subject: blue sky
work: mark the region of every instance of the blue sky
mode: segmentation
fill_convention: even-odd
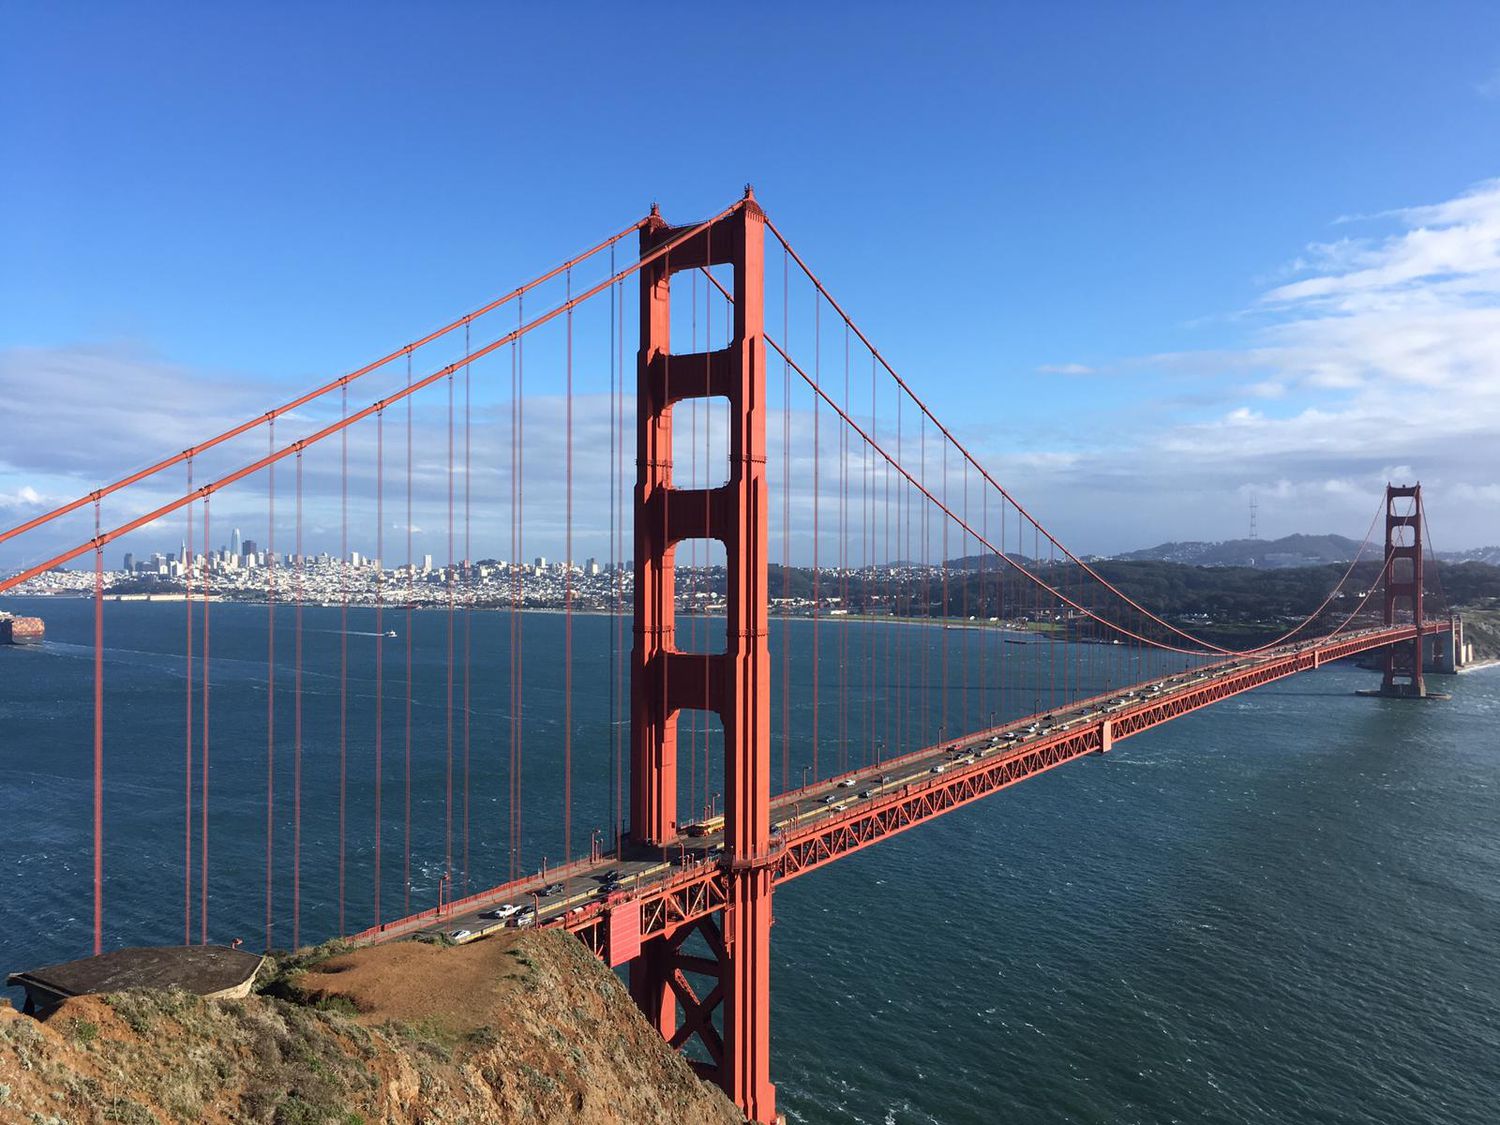
[[[0,453],[0,525],[177,445],[177,431],[134,413],[139,449],[111,449],[125,464],[56,455],[102,423],[133,368],[213,389],[257,414],[292,387],[337,374],[475,305],[638,216],[654,198],[673,219],[711,214],[752,180],[766,209],[896,363],[1014,489],[1081,551],[1114,551],[1167,539],[1243,535],[1249,492],[1261,496],[1261,534],[1332,530],[1361,535],[1386,474],[1422,476],[1442,548],[1500,541],[1500,283],[1495,266],[1500,195],[1500,15],[1493,5],[893,5],[752,5],[710,15],[703,6],[290,5],[10,4],[0,16],[0,255],[0,408],[47,431]],[[57,409],[63,384],[79,409]]]

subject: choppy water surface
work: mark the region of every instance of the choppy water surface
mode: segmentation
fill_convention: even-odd
[[[1454,700],[1417,706],[1354,697],[1372,674],[1339,665],[1220,704],[946,817],[786,886],[777,893],[772,1037],[780,1104],[793,1122],[1494,1123],[1500,1114],[1500,668],[1442,681]],[[1,971],[87,951],[90,616],[85,603],[50,603],[45,650],[0,650]],[[107,639],[109,942],[182,939],[183,636],[181,606],[111,606]],[[214,887],[248,871],[241,893],[214,892],[212,938],[261,937],[264,851],[265,610],[214,608]],[[415,625],[414,908],[430,904],[445,852],[446,622],[433,614]],[[497,615],[474,629],[471,861],[474,882],[502,873],[509,645]],[[311,706],[305,738],[304,847],[319,855],[336,846],[336,682],[337,610],[307,611]],[[527,861],[561,850],[559,818],[547,795],[555,780],[558,617],[527,615],[529,687]],[[576,841],[611,818],[609,746],[608,618],[578,619],[574,646],[598,696],[579,708]],[[376,639],[354,638],[349,819],[370,825],[370,659]],[[337,926],[336,888],[329,865],[310,861],[304,885],[304,938]],[[348,928],[369,924],[372,832],[350,828]],[[384,651],[398,700],[384,727],[388,786],[404,742],[404,637]],[[400,820],[383,828],[385,914],[402,907]],[[975,700],[974,708],[1012,710],[1034,692],[1020,671],[1007,698]],[[289,848],[284,792],[276,819],[278,872]],[[277,933],[287,932],[287,887],[277,884]],[[793,784],[807,749],[792,747]],[[374,632],[360,613],[349,629]]]

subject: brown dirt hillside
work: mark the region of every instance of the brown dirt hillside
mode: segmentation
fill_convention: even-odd
[[[516,933],[452,948],[406,943],[351,951],[281,975],[266,993],[240,1001],[208,1001],[179,992],[131,992],[71,999],[42,1023],[0,1005],[0,1122],[33,1125],[164,1125],[180,1123],[295,1125],[482,1125],[522,1121],[616,1125],[731,1125],[745,1121],[718,1089],[702,1082],[642,1019],[617,979],[564,933]]]

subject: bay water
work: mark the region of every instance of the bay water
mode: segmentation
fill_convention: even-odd
[[[1434,681],[1452,700],[1409,704],[1355,696],[1375,676],[1343,663],[1218,704],[936,820],[778,889],[773,937],[773,1058],[780,1105],[792,1122],[1492,1123],[1500,1106],[1500,667]],[[456,615],[451,707],[445,612],[307,607],[303,614],[300,936],[304,943],[434,904],[445,870],[460,894],[583,852],[617,824],[627,622],[598,615],[573,619],[572,838],[562,834],[563,617],[552,613]],[[1182,667],[1165,656],[1142,665],[1100,646],[1045,646],[983,630],[824,622],[773,622],[773,670],[794,688],[785,712],[772,700],[774,787],[797,786],[813,767],[811,671],[819,654],[818,776],[1048,703],[1059,674],[1087,691]],[[46,617],[48,642],[0,652],[0,972],[86,954],[91,936],[92,606],[87,601],[9,599],[4,608]],[[105,945],[172,943],[201,927],[196,868],[184,918],[185,724],[194,708],[194,864],[201,862],[201,664],[189,698],[183,605],[108,603],[105,650]],[[268,720],[272,758],[273,945],[290,945],[295,674],[290,607],[277,610],[275,692],[268,696],[266,607],[212,606],[209,940],[264,945]],[[723,788],[715,723],[696,712],[683,718],[682,808],[712,808]],[[511,629],[524,653],[521,854],[510,854]],[[411,642],[411,862],[405,839],[407,641]],[[337,887],[341,746],[346,872],[342,905]],[[951,661],[947,696],[931,691],[942,649]],[[710,622],[679,622],[683,644],[711,635]],[[377,730],[383,784],[376,818],[374,767]],[[381,852],[380,893],[373,891],[376,836]]]

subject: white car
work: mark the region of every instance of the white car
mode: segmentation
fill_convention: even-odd
[[[935,774],[941,774],[945,772],[947,767],[944,763],[939,763],[931,767],[930,773]]]
[[[485,919],[504,920],[519,912],[522,908],[518,905],[511,903],[505,903],[488,910],[481,912],[480,917]]]
[[[448,932],[446,936],[450,940],[456,942],[461,942],[473,936],[472,930],[464,928],[459,928]]]
[[[846,788],[853,788],[856,784],[856,780],[853,778],[845,778],[838,783],[839,787]]]

